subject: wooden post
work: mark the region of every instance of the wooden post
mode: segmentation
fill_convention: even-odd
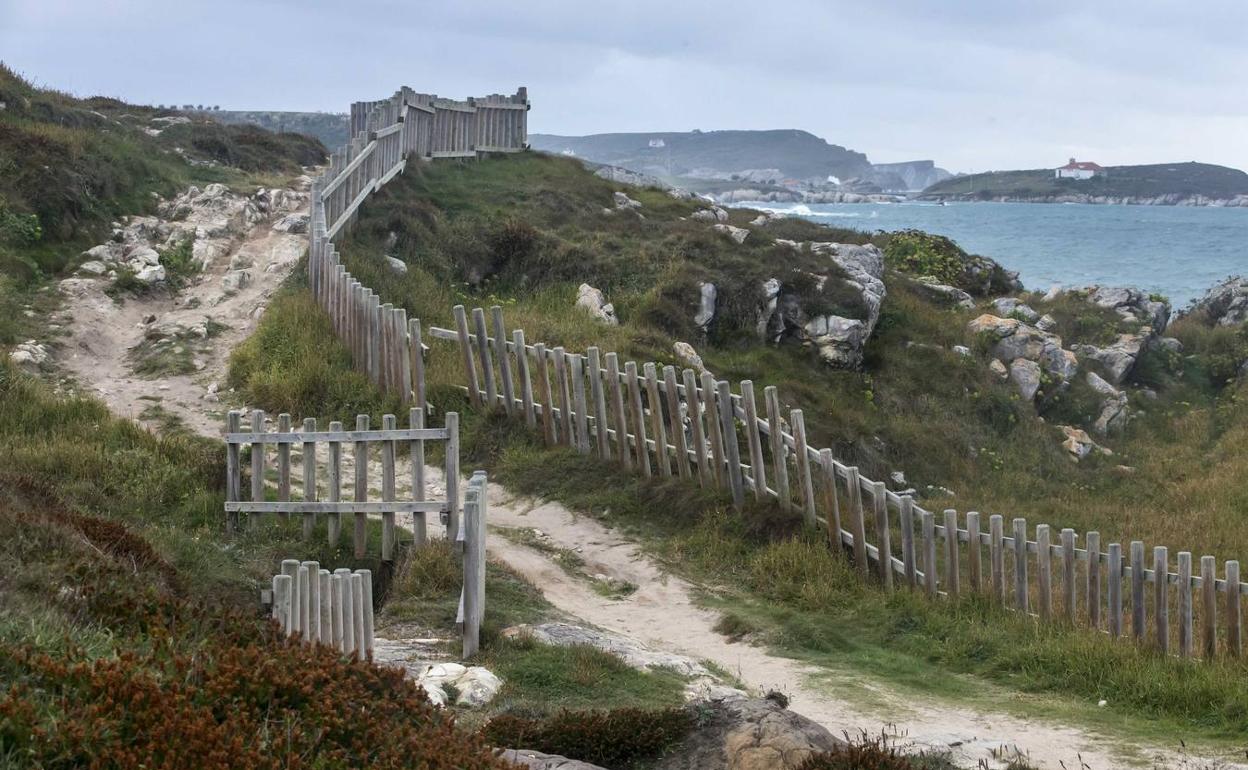
[[[457,305],[452,309],[458,338],[458,342],[463,358],[466,374],[466,384],[471,404],[478,407],[482,405],[481,393],[479,387],[477,375],[473,360],[473,347],[470,338],[466,312],[463,305]]]
[[[725,450],[726,471],[735,509],[740,510],[744,503],[744,489],[738,437],[737,437],[735,413],[729,382],[725,380],[716,383],[721,429]],[[811,511],[814,506],[813,486],[810,501]],[[809,475],[809,459],[807,459],[807,471]],[[812,516],[811,527],[815,523]]]
[[[388,502],[396,501],[396,480],[395,469],[397,449],[397,442],[393,440],[384,440],[381,447],[382,459],[382,491],[383,501]],[[392,510],[382,513],[383,524],[382,539],[382,561],[393,561],[395,544],[395,523],[396,515]],[[393,431],[397,430],[397,420],[394,414],[385,414],[383,418],[382,430]]]
[[[410,441],[411,478],[412,496],[415,501],[426,501],[425,447],[423,439]],[[427,542],[427,519],[425,511],[413,512],[413,547],[423,547]],[[425,425],[425,409],[421,407],[409,409],[409,427],[414,430],[423,429]]]
[[[272,578],[273,601],[273,617],[281,627],[284,634],[289,635],[291,631],[292,607],[292,578],[285,574],[277,574]]]
[[[1177,559],[1178,580],[1177,584],[1178,594],[1177,607],[1179,618],[1179,653],[1182,658],[1190,658],[1192,653],[1193,637],[1192,577],[1192,561],[1190,551],[1178,552]]]
[[[1037,561],[1038,613],[1041,619],[1047,621],[1051,619],[1052,613],[1051,572],[1051,556],[1050,529],[1048,524],[1041,524],[1036,526]]]
[[[1000,603],[1004,603],[1005,598],[1004,575],[1003,519],[999,514],[990,515],[990,561],[992,592],[993,597]]]
[[[1201,563],[1202,637],[1202,646],[1203,654],[1206,659],[1213,659],[1216,654],[1217,645],[1216,626],[1217,603],[1216,576],[1216,559],[1212,556],[1201,556]]]
[[[763,446],[758,424],[757,404],[752,380],[744,380],[740,383],[741,397],[744,414],[745,430],[750,460],[754,496],[756,501],[762,501],[767,494],[767,476],[763,456]],[[839,549],[839,519],[839,510],[837,520],[835,533],[831,539]],[[836,490],[834,482],[831,487],[831,493],[836,511]],[[829,467],[821,455],[821,462],[826,472]],[[832,469],[833,475],[828,477],[834,481],[834,469]]]
[[[1143,541],[1131,541],[1130,546],[1131,577],[1132,627],[1132,634],[1137,642],[1143,642],[1146,634],[1145,619],[1145,549]]]
[[[1120,543],[1114,542],[1108,545],[1107,564],[1108,596],[1109,609],[1108,628],[1111,638],[1116,639],[1121,636],[1122,630],[1123,609],[1122,600],[1122,548]]]
[[[792,409],[790,417],[794,438],[797,472],[803,499],[803,517],[807,527],[813,529],[816,525],[816,513],[812,479],[804,419],[802,409]]]
[[[636,363],[628,360],[625,365],[626,375],[630,399],[636,445],[636,459],[644,477],[649,478],[653,475],[647,446],[646,425],[640,385]]]
[[[966,518],[966,525],[968,533],[968,576],[971,592],[980,593],[983,587],[982,580],[982,547],[980,513],[976,512],[968,512]]]
[[[361,612],[359,614],[362,621],[363,641],[359,648],[361,652],[361,658],[371,659],[374,648],[374,619],[372,574],[370,569],[357,569],[353,576],[353,580],[358,577],[361,590],[360,601]]]
[[[368,441],[355,441],[354,446],[354,477],[355,481],[354,498],[356,502],[366,502],[368,498]],[[353,539],[354,557],[360,559],[365,556],[367,545],[367,514],[356,512],[354,516]],[[369,415],[361,414],[356,417],[356,431],[367,431],[369,427]]]
[[[327,494],[329,502],[339,502],[341,498],[341,442],[331,441],[328,445],[328,485]],[[341,514],[337,512],[327,513],[327,539],[330,546],[336,548],[340,542],[341,528]],[[329,424],[329,431],[334,432],[342,432],[342,422],[334,421]]]
[[[944,527],[946,547],[946,573],[947,579],[946,592],[950,599],[956,599],[960,596],[959,555],[959,536],[956,510],[947,508],[944,512]]]
[[[891,540],[891,533],[888,512],[886,483],[881,482],[875,482],[872,487],[872,493],[878,542],[879,566],[879,575],[885,587],[889,591],[893,590],[893,578]],[[956,550],[956,543],[950,547]]]
[[[454,412],[446,412],[444,419],[444,425],[448,435],[445,451],[445,485],[448,507],[446,525],[446,538],[453,542],[458,532],[460,508],[460,497],[459,493],[460,475],[459,455],[460,445],[458,413]]]
[[[929,598],[937,597],[938,586],[936,566],[936,549],[934,527],[934,513],[927,511],[922,511],[921,516],[924,574],[926,593]]]
[[[616,438],[616,451],[621,467],[626,471],[630,471],[632,466],[628,438],[628,426],[626,416],[617,355],[613,352],[607,352],[605,357],[607,376],[607,383],[610,393],[612,417]]]
[[[464,509],[465,521],[463,600],[463,657],[467,660],[478,653],[480,640],[480,626],[484,615],[486,528],[487,521],[486,478],[483,472],[477,471],[469,483],[467,502]]]
[[[495,386],[494,366],[492,353],[486,325],[484,310],[478,307],[473,309],[472,313],[473,327],[476,337],[476,346],[482,369],[484,389],[483,402],[487,409],[493,409],[498,399],[499,394]]]
[[[703,430],[701,407],[695,376],[692,370],[686,369],[682,372],[685,389],[685,397],[691,429],[691,437],[697,466],[700,485],[704,488],[713,485],[713,475],[709,465],[706,442]]]
[[[501,398],[506,414],[513,415],[515,407],[515,392],[511,364],[511,357],[508,351],[507,340],[503,318],[502,308],[497,305],[491,307],[491,311],[496,351],[498,357],[501,380]]]
[[[852,466],[847,469],[847,477],[846,482],[851,510],[851,521],[854,559],[857,570],[865,578],[869,573],[869,568],[866,544],[865,525],[865,513],[862,498],[861,482],[858,467]]]
[[[239,502],[241,498],[241,479],[240,444],[233,442],[227,442],[226,497],[226,502]],[[227,415],[226,433],[241,433],[241,414],[235,410],[230,410]],[[238,532],[240,528],[241,515],[236,510],[227,514],[227,528],[232,533]]]
[[[282,561],[282,574],[290,578],[291,582],[290,605],[288,615],[288,624],[285,632],[289,635],[301,631],[300,619],[301,615],[300,610],[300,595],[298,578],[300,567],[300,561],[293,559],[288,559]]]
[[[1158,649],[1163,655],[1168,653],[1169,649],[1168,571],[1168,549],[1164,546],[1155,546],[1154,551],[1154,582],[1155,626],[1156,644]]]
[[[587,349],[588,371],[590,386],[590,395],[594,408],[595,441],[599,458],[603,460],[609,460],[611,456],[606,401],[602,379],[601,353],[599,347],[592,346]]]
[[[675,368],[671,365],[663,367],[664,395],[666,400],[668,413],[669,427],[675,449],[675,463],[679,477],[686,480],[691,476],[684,422],[680,406],[681,402],[678,389]]]
[[[1088,613],[1088,623],[1092,628],[1099,629],[1102,602],[1101,597],[1100,542],[1099,532],[1092,531],[1085,534],[1085,543],[1087,558],[1087,568],[1086,573],[1087,581],[1086,594]]]
[[[1225,563],[1226,595],[1226,644],[1228,653],[1232,656],[1239,657],[1242,653],[1241,602],[1240,566],[1238,561],[1230,560]]]
[[[842,551],[843,543],[841,535],[842,529],[842,524],[840,512],[837,474],[835,461],[830,448],[822,448],[819,452],[819,463],[831,505],[831,514],[826,520],[828,542],[831,548],[838,552]],[[762,467],[760,446],[760,454],[758,467]]]
[[[652,362],[646,362],[643,367],[646,396],[649,408],[650,420],[650,432],[655,444],[655,461],[661,478],[670,478],[672,474],[662,404],[659,393],[656,365]]]
[[[544,439],[547,446],[553,445],[556,439],[554,426],[553,403],[552,389],[549,374],[547,352],[544,343],[539,342],[534,345],[535,362],[537,366],[539,395],[542,400],[541,409],[542,426]]]
[[[320,605],[319,630],[319,640],[321,644],[333,644],[333,613],[334,609],[331,573],[325,569],[318,569],[318,594]]]
[[[1076,535],[1073,529],[1065,528],[1061,531],[1062,553],[1062,574],[1063,608],[1067,622],[1073,624],[1076,620],[1076,590],[1075,586],[1076,576]]]
[[[537,427],[537,419],[534,398],[533,385],[530,372],[528,351],[525,340],[525,335],[523,329],[518,329],[513,332],[513,342],[516,352],[518,376],[520,380],[522,392],[522,404],[526,425],[531,431]]]
[[[414,404],[422,410],[427,410],[427,398],[425,382],[424,359],[424,348],[421,321],[417,319],[411,319],[408,324],[410,349],[411,375]]]
[[[567,354],[567,358],[572,385],[572,403],[575,428],[574,436],[576,449],[581,454],[590,454],[590,441],[588,431],[588,419],[585,382],[582,358],[579,354]]]
[[[914,528],[913,514],[914,508],[912,496],[904,495],[901,500],[899,519],[902,542],[902,556],[906,584],[912,589],[917,587],[917,568],[914,535]]]
[[[297,630],[302,636],[304,642],[308,641],[310,633],[310,608],[311,574],[308,566],[305,562],[297,568],[296,590],[298,599],[297,604],[292,603],[292,612],[297,620],[298,626]]]
[[[1013,531],[1015,562],[1015,584],[1016,604],[1020,612],[1027,615],[1029,604],[1027,569],[1027,530],[1025,518],[1014,518],[1013,523]]]
[[[353,593],[351,589],[351,571],[347,568],[340,568],[335,570],[334,576],[335,586],[335,598],[340,618],[341,632],[341,645],[340,650],[344,655],[353,656],[356,648],[355,641],[354,606]]]
[[[715,402],[715,382],[713,376],[708,372],[704,372],[701,377],[701,388],[699,392],[702,410],[705,417],[706,429],[706,437],[709,444],[713,479],[716,487],[723,487],[727,485],[722,432],[717,408]]]
[[[265,498],[264,484],[265,468],[265,444],[263,440],[251,443],[251,493],[253,502],[263,502]],[[260,434],[265,433],[264,418],[264,412],[260,410],[253,410],[251,414],[251,433]]]
[[[573,420],[571,400],[571,389],[568,374],[568,364],[566,351],[561,345],[553,349],[555,375],[557,384],[559,404],[558,443],[571,447],[576,446],[576,440],[573,435]]]
[[[357,572],[349,576],[351,591],[351,600],[355,657],[362,660],[367,658],[367,643],[365,623],[365,605],[363,587],[363,577]]]
[[[316,443],[312,441],[304,441],[302,445],[302,453],[301,460],[303,468],[303,500],[307,502],[314,502],[318,500],[317,487],[317,462]],[[315,533],[316,516],[314,512],[305,512],[303,516],[303,538],[307,541],[311,541]],[[304,434],[316,432],[317,422],[315,418],[305,418],[303,425]]]
[[[309,643],[316,643],[320,641],[321,635],[320,623],[321,615],[320,580],[320,566],[318,561],[303,561],[301,569],[306,568],[308,576],[307,604],[306,617],[303,622],[305,641]]]
[[[768,386],[763,389],[768,417],[768,433],[772,455],[773,469],[776,482],[776,493],[782,508],[787,511],[791,508],[791,496],[788,478],[788,472],[778,398],[778,392],[775,386]],[[851,501],[853,494],[851,489]]]

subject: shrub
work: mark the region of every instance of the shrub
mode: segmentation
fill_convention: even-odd
[[[481,731],[485,741],[494,747],[523,748],[555,754],[617,769],[638,767],[648,760],[659,757],[688,734],[693,726],[693,717],[683,709],[646,710],[633,708],[623,708],[610,711],[567,711],[539,720],[504,714],[491,719]]]
[[[918,276],[933,276],[944,284],[959,285],[967,254],[950,239],[917,230],[904,230],[891,234],[883,250],[886,264],[893,269]]]
[[[833,750],[813,755],[799,766],[799,770],[917,770],[917,765],[908,757],[889,745],[884,737],[869,737],[865,733],[857,740],[851,740]]]

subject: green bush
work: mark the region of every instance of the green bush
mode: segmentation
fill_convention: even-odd
[[[563,711],[544,719],[532,719],[506,714],[492,718],[482,730],[484,740],[495,747],[524,748],[559,755],[619,770],[640,767],[646,762],[661,756],[690,732],[694,723],[692,716],[683,709],[646,710],[633,708],[622,708],[609,711]]]
[[[883,250],[887,267],[918,276],[933,276],[942,283],[958,286],[967,254],[950,239],[943,236],[934,235],[918,230],[903,230],[891,234]]]

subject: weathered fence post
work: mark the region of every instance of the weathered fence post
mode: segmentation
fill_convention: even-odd
[[[608,388],[610,392],[612,417],[616,438],[616,451],[621,467],[626,471],[630,471],[632,466],[631,459],[631,451],[628,439],[628,423],[626,417],[623,392],[620,379],[620,374],[617,354],[609,351],[605,356]]]
[[[1062,570],[1063,608],[1067,622],[1073,624],[1076,620],[1076,589],[1075,585],[1076,577],[1076,535],[1073,529],[1065,528],[1061,531],[1062,553]]]
[[[1180,551],[1177,556],[1178,580],[1177,584],[1178,592],[1177,607],[1179,618],[1179,627],[1178,631],[1180,656],[1184,658],[1191,658],[1192,650],[1193,619],[1192,596],[1192,564],[1191,553],[1187,551]]]
[[[1216,576],[1216,559],[1212,556],[1202,556],[1200,561],[1201,569],[1202,625],[1202,644],[1203,654],[1206,659],[1212,659],[1216,654],[1217,647],[1216,624],[1217,605]]]
[[[944,526],[946,545],[946,573],[947,579],[946,592],[950,599],[958,599],[960,592],[959,561],[959,535],[957,521],[957,512],[953,509],[945,509],[944,514]]]
[[[852,466],[847,469],[847,476],[846,481],[850,510],[853,543],[852,543],[855,565],[859,573],[865,578],[869,573],[869,568],[866,544],[865,525],[865,515],[859,471],[856,466]]]
[[[888,512],[886,485],[882,482],[876,482],[872,488],[872,494],[878,543],[879,565],[879,574],[887,591],[894,590],[893,577],[891,539],[891,533]],[[956,541],[952,548],[956,549]]]
[[[273,577],[272,583],[273,597],[273,617],[279,624],[284,634],[288,635],[291,631],[291,620],[292,578],[286,574],[278,574]]]
[[[735,415],[729,381],[717,381],[718,408],[721,422],[721,432],[724,442],[727,475],[735,509],[740,510],[744,503],[744,491],[739,444],[737,436]],[[810,504],[812,512],[814,505],[813,488]],[[810,524],[814,526],[813,515]]]
[[[799,484],[802,492],[804,521],[807,527],[813,529],[816,525],[816,513],[805,425],[802,409],[792,409],[790,415],[790,419],[793,430],[797,471]]]
[[[655,461],[661,478],[670,478],[672,474],[663,410],[663,404],[659,392],[656,363],[646,362],[643,367],[646,395],[650,416],[650,431],[655,444]]]
[[[459,526],[460,503],[459,490],[460,479],[459,458],[460,444],[458,412],[447,412],[444,417],[444,426],[448,434],[445,452],[445,468],[444,472],[447,504],[446,536],[450,539],[454,538]]]
[[[686,368],[682,374],[694,453],[697,466],[700,485],[704,488],[714,485],[712,470],[709,466],[706,441],[703,429],[702,414],[695,376],[692,370]],[[776,437],[773,442],[780,439]],[[783,458],[783,453],[778,456]]]
[[[1131,577],[1132,627],[1132,635],[1137,642],[1143,642],[1146,634],[1145,617],[1145,549],[1143,541],[1131,541],[1130,546]]]
[[[226,502],[237,502],[241,500],[241,485],[240,444],[233,442],[227,442],[226,485]],[[235,410],[230,410],[227,415],[226,433],[239,433],[241,426],[241,414]],[[240,528],[241,514],[237,511],[231,511],[227,516],[227,526],[230,532],[237,532]]]
[[[588,421],[586,391],[582,357],[578,354],[568,354],[568,361],[572,386],[572,403],[575,428],[575,447],[580,454],[590,454],[590,441],[588,431]]]
[[[397,440],[386,440],[382,442],[382,498],[384,502],[396,502],[396,475],[395,471],[397,448]],[[394,511],[387,511],[382,513],[383,524],[382,539],[382,561],[394,561],[396,528],[395,523],[396,515]],[[389,431],[397,430],[397,420],[394,414],[385,414],[383,418],[382,429]]]
[[[755,501],[762,501],[767,495],[766,471],[764,465],[762,440],[759,429],[756,399],[752,380],[743,380],[740,384],[741,396],[750,461]],[[834,500],[836,493],[834,484],[831,489]],[[832,542],[840,541],[838,533]],[[839,516],[837,525],[839,529]]]
[[[318,501],[317,480],[317,454],[315,441],[303,441],[301,460],[303,472],[303,502],[314,502]],[[305,541],[311,541],[314,535],[316,522],[316,513],[309,511],[303,514],[303,536]],[[305,418],[303,425],[304,434],[315,433],[317,429],[317,423],[316,418]]]
[[[263,502],[265,498],[265,444],[262,439],[251,443],[251,484],[252,502]],[[251,414],[251,432],[255,434],[263,434],[265,430],[264,425],[264,412],[260,410],[253,410]]]
[[[587,349],[588,371],[590,386],[590,395],[594,408],[595,441],[599,458],[603,460],[609,460],[611,456],[606,401],[602,379],[601,354],[599,347],[594,346]]]
[[[513,332],[513,342],[516,351],[518,374],[521,383],[522,395],[522,404],[526,425],[531,430],[535,429],[537,424],[533,386],[530,369],[528,351],[523,330],[518,329]]]
[[[980,514],[972,511],[967,513],[966,520],[969,547],[968,556],[968,575],[971,592],[980,593],[983,587],[982,582],[982,548]]]
[[[1085,534],[1085,544],[1087,559],[1087,568],[1086,572],[1087,584],[1086,591],[1088,614],[1088,624],[1095,629],[1100,629],[1101,599],[1100,541],[1099,532],[1092,531]]]
[[[1169,649],[1168,569],[1168,549],[1164,546],[1155,546],[1154,551],[1154,598],[1156,643],[1158,649],[1163,655],[1168,653]]]
[[[828,540],[831,547],[838,552],[842,551],[843,543],[841,535],[842,529],[842,522],[840,510],[836,464],[830,448],[822,448],[819,453],[819,465],[823,472],[824,482],[828,492],[831,510],[826,522]],[[763,466],[761,454],[761,441],[760,439],[758,466],[761,470]]]
[[[358,440],[354,442],[354,502],[367,502],[368,492],[368,441]],[[367,545],[367,513],[355,512],[353,519],[352,540],[355,558],[360,559],[365,556]],[[369,415],[361,414],[356,417],[356,432],[369,431]]]
[[[330,441],[328,448],[328,486],[327,493],[329,502],[335,503],[341,501],[341,443],[337,441]],[[327,538],[330,546],[335,548],[339,544],[341,533],[341,514],[337,512],[329,512],[327,516]],[[329,431],[334,432],[342,432],[342,422],[334,421],[329,424]]]
[[[669,429],[673,439],[677,472],[680,478],[687,479],[691,476],[688,451],[680,398],[674,366],[668,365],[663,368],[664,395],[667,403],[668,411]]]
[[[934,513],[924,510],[921,514],[921,523],[923,546],[924,579],[927,597],[932,598],[937,597],[938,583],[936,567],[936,554]]]
[[[425,447],[423,439],[417,439],[410,442],[409,451],[410,455],[412,498],[418,502],[426,500]],[[427,543],[427,517],[425,511],[416,511],[412,513],[413,521],[413,547],[421,547]],[[424,428],[426,412],[423,406],[409,408],[409,428],[416,430]]]
[[[544,343],[539,342],[534,345],[535,362],[537,367],[539,396],[542,400],[541,407],[542,430],[545,443],[548,447],[554,445],[556,441],[553,410],[553,396],[549,373],[547,350]]]
[[[473,348],[470,338],[466,311],[463,305],[456,305],[452,310],[458,337],[458,342],[464,362],[467,388],[470,401],[474,406],[482,406],[482,401],[476,371],[473,360]]]
[[[1013,533],[1015,560],[1015,583],[1016,605],[1025,616],[1028,612],[1029,604],[1027,570],[1027,527],[1025,518],[1015,518],[1013,522]]]
[[[278,500],[284,502],[291,500],[291,456],[290,443],[282,441],[277,444],[278,466]],[[288,435],[291,431],[291,415],[287,413],[279,414],[278,433]],[[283,511],[278,515],[284,519],[289,518],[289,513]]]
[[[1112,639],[1116,639],[1121,636],[1123,611],[1122,600],[1122,555],[1120,543],[1116,542],[1108,544],[1107,565],[1108,595],[1109,608],[1108,629]]]
[[[913,498],[909,495],[902,495],[899,513],[900,530],[902,539],[902,556],[906,583],[912,589],[917,587],[917,571],[913,514],[914,509]]]
[[[1226,644],[1228,653],[1236,658],[1242,654],[1241,603],[1240,565],[1238,561],[1230,560],[1225,563],[1226,589],[1226,617],[1227,639]]]
[[[633,420],[633,429],[636,445],[636,459],[643,476],[647,478],[651,477],[652,473],[647,442],[645,422],[641,392],[636,363],[628,360],[625,365],[626,377]]]
[[[1004,571],[1003,517],[999,514],[992,514],[990,518],[990,561],[992,592],[994,599],[1003,604],[1005,600]]]
[[[502,308],[496,305],[491,307],[494,337],[499,364],[501,380],[501,398],[505,412],[509,416],[514,413],[515,401],[515,392],[507,340],[503,318]]]

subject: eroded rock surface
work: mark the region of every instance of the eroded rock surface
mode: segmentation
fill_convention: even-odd
[[[699,725],[687,739],[655,766],[661,770],[684,770],[691,767],[706,770],[785,770],[799,767],[813,755],[834,749],[839,743],[829,730],[769,699],[742,699],[725,700],[702,705],[699,711]]]

